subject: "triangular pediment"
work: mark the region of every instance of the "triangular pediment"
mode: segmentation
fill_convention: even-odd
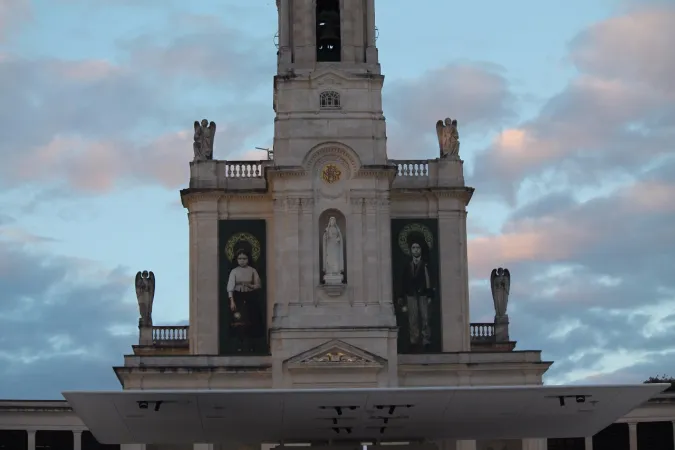
[[[316,71],[311,74],[311,79],[312,83],[316,83],[318,85],[324,85],[328,86],[333,85],[338,86],[342,84],[346,81],[352,80],[353,78],[348,76],[342,71],[336,68],[328,67],[327,68],[323,68]]]
[[[339,340],[331,340],[319,346],[306,351],[287,360],[286,363],[289,368],[300,367],[383,367],[385,360],[380,357]]]

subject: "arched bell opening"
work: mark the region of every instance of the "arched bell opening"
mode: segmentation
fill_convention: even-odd
[[[317,62],[337,62],[341,61],[341,29],[340,4],[339,0],[316,0],[316,40]]]

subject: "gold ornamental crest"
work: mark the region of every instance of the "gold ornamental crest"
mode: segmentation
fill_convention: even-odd
[[[323,181],[329,184],[332,184],[339,181],[341,178],[342,172],[338,166],[334,164],[326,164],[323,168],[321,172],[321,177]]]

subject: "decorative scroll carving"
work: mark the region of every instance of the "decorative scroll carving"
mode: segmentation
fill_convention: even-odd
[[[310,357],[301,361],[301,363],[371,363],[373,362],[363,357],[348,353],[338,349],[333,349],[323,354]]]

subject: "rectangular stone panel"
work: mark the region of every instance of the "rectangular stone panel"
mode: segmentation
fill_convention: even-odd
[[[266,221],[258,218],[253,220],[219,220],[219,354],[224,355],[255,354],[269,354],[267,338],[267,260]]]
[[[438,353],[442,350],[441,297],[439,277],[439,258],[438,219],[391,219],[392,273],[394,302],[397,323],[399,327],[398,344],[398,353]]]

